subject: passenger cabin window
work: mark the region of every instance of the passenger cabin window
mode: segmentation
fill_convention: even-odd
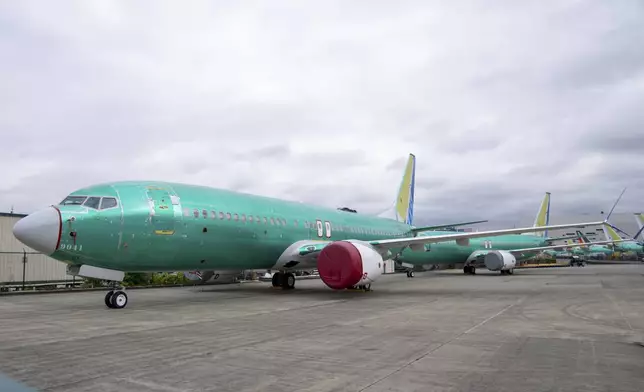
[[[62,201],[58,204],[63,206],[68,205],[82,205],[83,203],[87,198],[86,196],[68,196]]]
[[[223,220],[225,216],[224,213],[225,212],[219,212],[219,216],[221,220],[222,219]]]
[[[248,215],[248,222],[251,223],[253,222],[253,217],[252,215]]]
[[[94,209],[98,209],[99,207],[100,202],[101,198],[99,197],[89,197],[82,206]]]
[[[100,208],[102,210],[112,208],[117,206],[117,202],[116,198],[108,197],[104,197],[102,200]]]

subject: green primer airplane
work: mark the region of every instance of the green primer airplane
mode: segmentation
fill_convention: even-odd
[[[612,239],[617,242],[622,241],[614,247],[615,251],[626,253],[627,252],[632,252],[636,253],[638,257],[642,257],[644,253],[644,243],[633,240],[623,240],[621,236],[617,232],[616,227],[609,224],[606,224],[602,226],[605,234],[608,239]],[[636,236],[641,233],[641,230]],[[618,230],[623,233],[619,228]],[[640,223],[638,220],[638,224]],[[636,217],[637,220],[637,214]]]
[[[568,243],[568,247],[567,251],[555,252],[554,256],[557,258],[564,258],[572,256],[587,256],[599,253],[608,256],[612,255],[614,251],[612,248],[618,243],[624,240],[615,240],[611,239],[604,241],[591,242],[581,231],[577,231],[578,244],[575,244],[570,241]],[[611,244],[609,245],[598,245],[600,244]]]
[[[514,268],[518,263],[530,259],[540,252],[553,249],[566,248],[566,244],[552,245],[554,241],[570,238],[576,238],[576,236],[548,237],[546,228],[542,233],[533,232],[485,237],[474,239],[467,244],[460,244],[456,241],[442,242],[425,245],[425,252],[418,252],[404,251],[393,258],[407,267],[425,264],[451,264],[464,263],[463,270],[465,274],[475,274],[477,267],[484,266],[491,271],[498,271],[502,274],[513,274]],[[551,192],[546,192],[538,211],[533,226],[536,229],[545,227],[549,225]],[[425,231],[418,234],[420,236],[446,235],[449,232]],[[412,276],[408,271],[408,276]]]
[[[111,308],[124,308],[129,299],[120,285],[126,272],[167,271],[238,271],[248,269],[276,270],[272,283],[275,288],[294,289],[295,279],[293,271],[318,268],[321,280],[331,289],[338,290],[354,288],[366,290],[383,274],[383,262],[404,251],[426,251],[426,245],[454,241],[460,246],[467,246],[470,239],[538,231],[600,225],[604,222],[594,222],[510,229],[475,232],[431,232],[418,236],[418,232],[428,229],[412,227],[415,169],[415,157],[410,154],[396,202],[393,217],[371,216],[330,208],[201,186],[157,181],[126,181],[95,185],[74,191],[61,202],[28,215],[14,225],[13,232],[17,239],[29,247],[68,264],[68,272],[73,275],[110,281],[114,287],[105,295],[105,305]],[[507,261],[506,253],[500,253],[503,261]]]

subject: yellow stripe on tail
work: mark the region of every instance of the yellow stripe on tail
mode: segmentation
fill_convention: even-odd
[[[397,220],[411,225],[413,221],[413,212],[415,184],[415,158],[414,154],[410,154],[406,165],[403,177],[397,197],[395,208]]]

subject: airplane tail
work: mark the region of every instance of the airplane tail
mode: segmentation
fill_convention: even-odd
[[[550,192],[546,192],[538,211],[534,222],[533,227],[541,227],[549,225],[550,211],[550,198],[551,194]],[[528,234],[530,235],[538,236],[546,238],[548,237],[548,231],[547,230],[543,231],[539,231],[530,233]]]
[[[607,241],[608,240],[618,241],[622,239],[620,235],[613,229],[612,225],[608,224],[603,224],[602,227]]]
[[[582,244],[592,242],[579,230],[576,231],[576,232],[579,243]]]
[[[414,193],[415,191],[415,173],[416,159],[414,155],[410,153],[406,165],[395,203],[393,207],[393,217],[396,221],[405,223],[411,225],[413,221]],[[390,207],[387,210],[377,216],[392,218],[392,212]]]
[[[636,222],[638,226],[638,231],[636,235],[634,236],[635,240],[639,240],[644,241],[644,232],[643,234],[644,226],[644,213],[635,213],[634,216],[636,220]]]

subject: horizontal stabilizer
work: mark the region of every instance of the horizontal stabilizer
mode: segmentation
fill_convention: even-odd
[[[410,230],[414,233],[416,233],[426,231],[435,230],[443,228],[447,228],[456,227],[475,224],[488,222],[488,220],[481,220],[479,221],[463,222],[459,223],[439,225],[433,226],[415,227]]]

